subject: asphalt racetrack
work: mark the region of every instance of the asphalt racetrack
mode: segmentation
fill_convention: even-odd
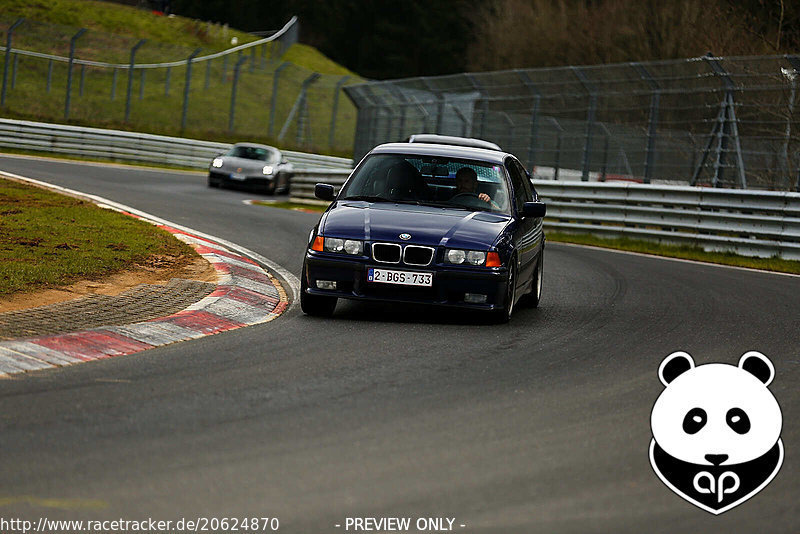
[[[509,325],[484,324],[473,315],[426,309],[340,302],[333,320],[304,317],[297,304],[276,321],[128,356],[18,376],[0,383],[0,516],[38,519],[279,517],[282,533],[343,533],[346,517],[450,517],[456,531],[497,533],[568,532],[800,532],[800,328],[800,277],[746,271],[550,243],[547,249],[542,307],[517,310]],[[777,375],[770,387],[782,407],[785,462],[777,478],[756,497],[716,517],[680,499],[660,482],[648,463],[650,409],[663,388],[656,373],[662,358],[676,350],[688,350],[699,364],[713,361],[735,364],[746,350],[760,350],[774,361]],[[249,248],[299,276],[307,235],[319,215],[243,204],[253,193],[207,189],[204,175],[0,157],[0,169],[114,200]]]

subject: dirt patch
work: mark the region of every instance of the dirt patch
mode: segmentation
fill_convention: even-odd
[[[177,258],[169,256],[149,258],[145,264],[137,264],[134,268],[120,272],[95,280],[83,280],[69,286],[8,295],[0,298],[0,313],[24,309],[67,301],[90,294],[116,295],[141,284],[154,284],[165,285],[170,279],[177,278],[215,283],[218,279],[217,273],[209,262],[200,256],[190,257],[181,256]]]

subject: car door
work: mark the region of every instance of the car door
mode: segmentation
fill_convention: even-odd
[[[522,218],[523,203],[533,200],[532,191],[523,167],[515,158],[509,157],[506,161],[506,166],[511,179],[513,191],[514,214],[517,223],[514,232],[514,241],[518,256],[518,273],[519,288],[528,284],[532,277],[538,250],[536,236],[537,227],[540,226],[535,218]]]

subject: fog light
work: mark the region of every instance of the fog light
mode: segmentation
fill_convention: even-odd
[[[336,281],[318,280],[317,279],[316,283],[317,289],[334,290],[338,287]]]
[[[464,300],[467,303],[472,303],[481,304],[486,303],[487,299],[487,294],[481,294],[465,293]]]

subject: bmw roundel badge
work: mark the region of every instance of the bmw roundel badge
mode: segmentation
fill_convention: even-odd
[[[412,236],[410,235],[412,234],[405,233],[401,233],[399,236],[400,239],[406,241],[410,240]]]

